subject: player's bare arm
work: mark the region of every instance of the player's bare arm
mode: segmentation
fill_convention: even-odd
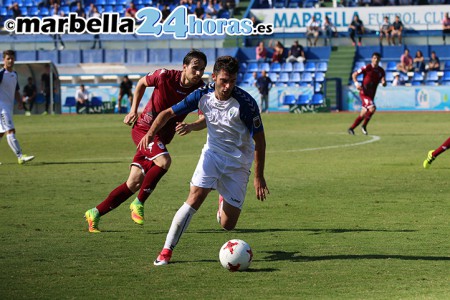
[[[175,116],[175,114],[171,107],[158,114],[158,115],[152,124],[150,129],[149,130],[144,136],[139,143],[137,147],[138,149],[142,150],[148,147],[151,142],[152,142],[154,137],[159,131],[167,122],[169,120]]]
[[[132,107],[131,105],[130,111],[125,117],[123,122],[128,125],[131,126],[135,123],[138,117],[138,108],[141,100],[145,92],[145,90],[148,86],[145,75],[138,81],[133,98]]]
[[[264,131],[262,131],[254,134],[253,138],[255,142],[255,146],[254,173],[255,173],[254,178],[254,186],[257,199],[261,201],[265,200],[267,195],[270,194],[269,190],[266,183],[264,176],[265,156],[266,144]]]
[[[352,74],[352,78],[356,88],[359,90],[363,89],[362,88],[357,79],[358,74],[359,75],[357,71],[356,71]]]
[[[205,115],[200,114],[198,119],[195,121],[191,123],[177,122],[176,128],[175,129],[177,134],[181,136],[188,134],[193,131],[198,131],[202,130],[206,128],[206,120],[204,116]]]

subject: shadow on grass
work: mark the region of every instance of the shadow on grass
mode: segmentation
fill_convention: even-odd
[[[299,229],[291,228],[267,228],[263,229],[236,229],[232,231],[239,233],[259,233],[292,232],[310,232],[314,234],[338,233],[359,232],[387,232],[400,233],[417,232],[417,230],[400,229],[396,230],[382,229],[366,229],[362,228],[348,229],[343,228],[335,229],[317,229],[313,228],[309,229],[297,228]],[[210,233],[223,232],[223,229],[212,229],[210,230],[205,230],[189,231],[192,233]]]
[[[264,252],[268,254],[263,260],[276,261],[306,262],[320,261],[331,260],[363,260],[368,259],[375,260],[395,259],[400,260],[414,260],[437,261],[450,261],[450,257],[440,256],[425,256],[403,255],[388,255],[390,254],[383,255],[375,254],[353,255],[336,255],[314,256],[304,256],[300,255],[296,252],[273,251],[269,252]]]

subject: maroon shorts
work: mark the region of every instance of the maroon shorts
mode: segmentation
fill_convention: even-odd
[[[150,169],[153,164],[153,160],[157,157],[165,154],[169,154],[169,153],[164,143],[160,140],[158,136],[155,136],[153,141],[147,149],[141,150],[137,149],[135,155],[131,164],[132,166],[136,166],[142,170],[144,174]],[[135,126],[132,130],[132,138],[135,144],[137,145],[145,134],[148,132],[148,128],[143,128],[139,126]]]
[[[362,101],[362,107],[369,109],[371,107],[375,106],[373,99],[367,96],[362,93],[360,93],[361,103]]]

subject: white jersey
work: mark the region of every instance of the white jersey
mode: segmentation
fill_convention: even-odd
[[[220,154],[236,160],[241,164],[252,164],[254,157],[254,143],[252,138],[253,134],[263,130],[263,126],[256,101],[246,92],[238,87],[235,87],[230,98],[225,101],[218,100],[215,96],[214,89],[215,84],[213,83],[193,92],[182,101],[171,107],[176,115],[182,115],[198,109],[204,114],[206,121],[208,134],[205,149],[210,149]]]
[[[19,90],[18,79],[17,73],[14,71],[10,72],[5,69],[1,69],[0,72],[2,72],[2,79],[0,85],[0,111],[5,111],[12,114],[14,106],[15,97],[15,93]]]

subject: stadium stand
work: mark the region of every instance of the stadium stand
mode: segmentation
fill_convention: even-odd
[[[76,106],[76,101],[75,97],[71,96],[67,96],[69,97],[66,97],[65,102],[63,105],[64,107],[68,107],[69,109],[69,113],[72,113],[72,108],[75,108]]]

